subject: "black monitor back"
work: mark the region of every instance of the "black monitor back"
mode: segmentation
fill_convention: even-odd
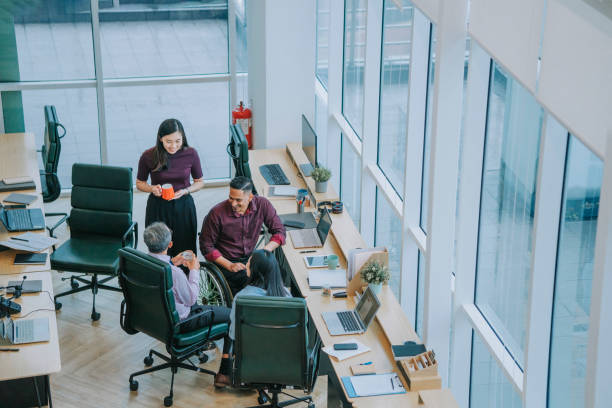
[[[304,115],[302,113],[302,148],[306,155],[313,168],[317,166],[317,137],[316,133]]]
[[[239,124],[230,124],[230,138],[227,150],[229,157],[231,158],[235,168],[235,176],[243,176],[252,180],[251,173],[248,161],[249,161],[248,154],[248,143]],[[253,194],[257,194],[254,188]]]

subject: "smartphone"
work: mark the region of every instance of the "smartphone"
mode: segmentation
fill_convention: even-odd
[[[320,256],[305,256],[304,259],[307,267],[310,268],[320,268],[327,267],[327,256],[323,256],[319,255]]]
[[[355,343],[337,343],[333,345],[334,350],[356,350],[358,349],[358,345]]]

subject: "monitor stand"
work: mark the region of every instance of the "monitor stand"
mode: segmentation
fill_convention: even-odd
[[[299,166],[304,176],[307,177],[311,176],[312,170],[313,172],[313,168],[312,164],[308,163],[304,164],[300,164]]]

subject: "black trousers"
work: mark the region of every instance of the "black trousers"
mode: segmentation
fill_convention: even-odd
[[[194,201],[190,194],[175,200],[168,201],[150,194],[147,200],[145,222],[145,228],[151,224],[158,221],[164,222],[173,232],[172,236],[173,246],[169,250],[167,254],[173,257],[186,250],[191,250],[197,255],[196,243],[197,233],[197,216]]]
[[[203,305],[196,304],[191,307],[191,311],[186,319],[196,315],[202,315],[198,318],[195,318],[182,324],[179,329],[181,333],[189,332],[195,330],[205,327],[207,327],[211,324],[228,323],[230,320],[231,309],[227,307]],[[205,312],[212,309],[214,316],[211,323],[211,314],[205,314]]]

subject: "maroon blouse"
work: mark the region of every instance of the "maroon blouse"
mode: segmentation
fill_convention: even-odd
[[[191,147],[186,147],[172,155],[168,154],[168,159],[167,168],[156,171],[154,171],[153,154],[154,148],[148,149],[141,155],[138,166],[137,180],[146,182],[151,175],[151,185],[170,183],[175,191],[186,188],[190,186],[190,175],[194,179],[199,179],[203,177],[200,160],[196,150]]]

